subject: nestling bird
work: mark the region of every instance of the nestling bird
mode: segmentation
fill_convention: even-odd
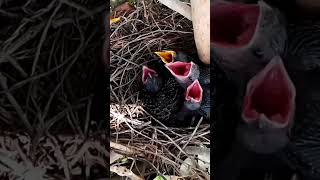
[[[222,1],[215,1],[211,7],[211,47],[216,55],[216,60],[220,67],[226,72],[230,79],[236,82],[240,82],[242,86],[245,86],[247,80],[248,80],[259,71],[276,55],[282,55],[287,37],[286,32],[286,23],[281,13],[276,9],[271,7],[263,1],[259,1],[258,4],[252,4],[234,3]]]
[[[265,68],[250,80],[247,86],[243,104],[242,117],[244,124],[239,127],[239,137],[241,137],[244,144],[246,144],[249,149],[257,153],[265,154],[266,153],[273,153],[283,148],[289,141],[289,136],[288,138],[293,121],[295,109],[295,104],[296,90],[284,66],[280,56],[275,56],[268,64]]]
[[[159,91],[162,85],[163,81],[163,80],[156,71],[152,69],[147,67],[148,66],[143,66],[142,75],[142,81],[146,90],[147,91],[151,93],[155,93]]]
[[[210,92],[207,86],[205,89],[203,88],[198,80],[195,80],[194,82],[187,87],[186,92],[184,98],[184,102],[183,106],[177,114],[177,119],[181,121],[190,121],[193,117],[197,117],[201,116],[205,118],[206,119],[210,119]]]
[[[203,90],[198,80],[195,80],[192,84],[187,87],[185,98],[185,103],[184,103],[187,108],[187,109],[191,110],[195,110],[199,109],[203,98]]]
[[[295,100],[296,92],[295,87],[287,73],[280,56],[275,56],[267,65],[266,67],[251,79],[247,85],[246,93],[244,98],[242,112],[242,122],[240,122],[237,128],[235,139],[231,151],[223,161],[218,166],[217,177],[232,180],[237,180],[243,169],[250,167],[256,159],[264,159],[265,162],[260,165],[265,168],[272,169],[272,167],[268,166],[268,163],[274,163],[273,155],[282,151],[289,143],[289,136],[294,117],[295,107]],[[283,164],[279,163],[279,159],[276,158],[276,163],[271,166],[279,165],[279,168],[282,168]]]

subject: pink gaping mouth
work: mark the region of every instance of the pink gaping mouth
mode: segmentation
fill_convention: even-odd
[[[287,125],[294,112],[294,107],[296,91],[294,86],[286,71],[281,59],[279,56],[275,56],[269,63],[265,68],[249,81],[244,101],[244,107],[242,115],[244,120],[249,123],[250,122],[258,120],[261,114],[265,115],[269,121],[282,127]]]
[[[142,78],[142,82],[145,84],[148,77],[158,76],[156,75],[158,75],[156,71],[152,69],[147,67],[148,66],[143,66]]]
[[[211,32],[211,42],[222,45],[230,47],[237,47],[245,45],[249,43],[254,35],[259,18],[260,12],[260,8],[257,4],[253,5],[252,4],[232,3],[217,3],[211,6],[210,24]]]
[[[192,65],[192,61],[191,63],[181,62],[177,61],[179,62],[168,63],[165,65],[174,76],[179,77],[186,77],[190,74]]]
[[[203,90],[198,80],[195,80],[192,84],[187,87],[186,96],[185,95],[185,100],[189,101],[193,100],[195,102],[201,102],[203,93]]]

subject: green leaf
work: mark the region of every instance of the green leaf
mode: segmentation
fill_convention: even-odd
[[[158,177],[154,178],[154,180],[168,180],[163,176],[156,176]]]

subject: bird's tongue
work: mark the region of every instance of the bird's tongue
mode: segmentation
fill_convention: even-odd
[[[258,5],[247,4],[237,3],[217,3],[211,6],[211,17],[210,21],[211,31],[211,42],[214,43],[230,47],[237,47],[245,45],[249,43],[253,36],[255,32],[256,27],[259,17],[260,9]]]
[[[152,69],[149,68],[145,66],[143,66],[142,79],[143,82],[145,83],[148,77],[156,76],[157,74],[157,72]]]
[[[294,110],[295,93],[295,88],[285,69],[280,57],[278,56],[273,58],[270,62],[265,68],[249,81],[245,95],[244,104],[243,117],[245,121],[253,121],[259,119],[260,115],[264,115],[268,120],[277,124],[283,125],[287,124]]]
[[[186,93],[185,100],[192,100],[196,102],[201,102],[202,98],[203,90],[198,80],[195,80],[192,84],[188,86]]]
[[[173,63],[168,63],[167,66],[170,71],[174,76],[179,77],[184,77],[188,76],[191,70],[191,63],[179,62],[175,62]]]

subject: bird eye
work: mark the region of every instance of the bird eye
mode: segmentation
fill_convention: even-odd
[[[258,48],[253,48],[253,52],[254,56],[256,56],[258,58],[262,58],[263,57],[263,53],[262,49]]]

